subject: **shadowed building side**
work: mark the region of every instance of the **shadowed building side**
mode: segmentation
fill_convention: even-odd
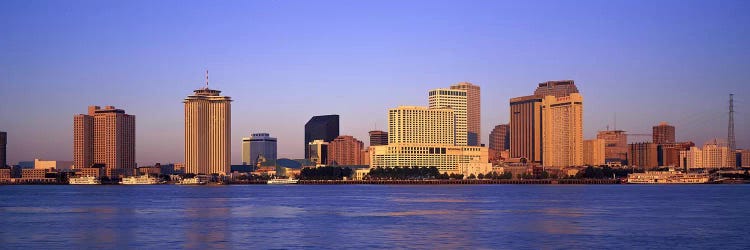
[[[524,96],[510,99],[510,158],[522,158],[529,162],[541,162],[542,149],[541,145],[542,117],[542,98],[535,96]]]
[[[304,143],[305,155],[305,159],[310,159],[310,156],[308,148],[310,143],[316,140],[321,140],[325,142],[329,142],[333,140],[339,136],[339,115],[323,115],[321,116],[315,116],[310,119],[305,125],[305,134],[304,132],[305,139]]]

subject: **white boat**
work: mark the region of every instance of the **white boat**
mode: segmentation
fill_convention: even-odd
[[[149,185],[158,184],[160,183],[158,179],[154,177],[151,177],[147,175],[143,175],[139,176],[136,176],[126,177],[122,179],[119,183],[119,184],[128,185]]]
[[[297,179],[271,179],[267,181],[267,184],[298,184],[299,180]]]
[[[98,178],[91,176],[82,176],[78,177],[73,177],[69,178],[69,184],[74,185],[97,185],[101,184],[101,182]]]
[[[711,180],[708,175],[704,173],[696,173],[692,174],[688,173],[684,173],[679,171],[647,171],[644,173],[637,173],[629,174],[627,179],[627,183],[640,184],[696,184],[707,183]]]
[[[176,183],[176,184],[181,185],[204,185],[208,183],[208,178],[205,176],[198,176],[191,178],[187,178],[183,179]]]

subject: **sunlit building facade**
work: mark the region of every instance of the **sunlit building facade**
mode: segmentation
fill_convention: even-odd
[[[510,99],[510,157],[524,159],[528,162],[533,162],[537,163],[541,162],[542,156],[542,147],[541,143],[542,133],[542,98],[535,96],[525,96]]]
[[[599,166],[605,164],[605,141],[602,139],[593,139],[589,140],[584,140],[584,165],[593,166]]]
[[[430,110],[434,110],[444,108],[448,108],[453,110],[455,116],[455,120],[454,124],[455,128],[455,145],[468,145],[467,114],[467,94],[466,90],[454,89],[436,89],[429,91],[429,106]]]
[[[547,95],[542,102],[542,164],[545,166],[557,167],[578,166],[583,165],[583,99],[581,95],[577,93],[573,93],[568,96],[558,97]]]
[[[467,110],[467,144],[470,146],[481,146],[481,91],[480,86],[467,82],[461,82],[450,86],[451,89],[466,90],[467,104],[466,102]]]
[[[327,157],[327,165],[364,165],[362,155],[364,147],[364,143],[351,136],[345,135],[341,135],[328,144]]]
[[[227,96],[220,96],[221,91],[210,89],[206,87],[194,91],[194,94],[189,96],[183,101],[185,110],[185,169],[186,173],[200,174],[214,174],[225,175],[230,172],[231,148],[231,98]]]
[[[441,144],[456,145],[455,128],[455,121],[454,110],[450,108],[431,108],[415,106],[401,106],[389,110],[388,119],[389,128],[388,139],[388,144],[403,143],[432,144]]]
[[[623,165],[627,160],[628,150],[628,142],[627,135],[625,131],[619,130],[607,130],[603,131],[599,131],[597,135],[597,139],[603,139],[605,142],[605,162],[618,162]]]
[[[75,168],[88,168],[94,165],[104,166],[106,175],[111,178],[132,174],[136,167],[135,142],[135,116],[126,114],[124,110],[115,108],[114,106],[107,106],[103,109],[98,106],[89,106],[87,114],[74,115],[74,159],[73,164]]]

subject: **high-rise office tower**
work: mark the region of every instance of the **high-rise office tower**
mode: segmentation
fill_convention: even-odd
[[[675,143],[675,127],[665,122],[661,122],[658,126],[653,126],[653,134],[652,132],[653,139],[653,143],[658,144]]]
[[[605,164],[605,141],[602,139],[594,139],[590,140],[584,140],[584,164],[590,166],[599,166]]]
[[[510,158],[523,158],[530,163],[534,162],[539,163],[542,157],[542,147],[541,143],[542,133],[542,98],[535,96],[523,96],[525,97],[510,98]]]
[[[388,132],[375,130],[373,131],[369,131],[370,145],[371,146],[387,145],[388,143]]]
[[[617,162],[623,164],[627,161],[628,145],[627,135],[625,131],[619,130],[607,130],[603,131],[599,131],[597,135],[597,139],[605,139],[605,161],[609,163],[613,162]]]
[[[547,96],[542,100],[542,164],[545,166],[562,167],[571,166],[581,166],[583,163],[583,99],[581,95],[577,93],[573,93],[568,96],[561,97]]]
[[[121,109],[117,109],[113,106],[106,106],[103,110],[98,106],[89,106],[87,114],[74,115],[74,162],[75,168],[88,168],[95,164],[104,165],[106,175],[110,177],[115,177],[126,174],[132,174],[136,166],[135,155],[135,116],[127,114]]]
[[[389,110],[389,139],[388,144],[401,143],[440,144],[456,145],[455,118],[454,109],[448,108],[430,108],[415,106],[400,106],[400,107]]]
[[[253,133],[250,137],[242,138],[242,160],[244,165],[256,165],[259,159],[263,159],[266,162],[271,163],[277,161],[277,138],[272,137],[267,133]]]
[[[455,145],[459,145],[463,146],[468,144],[467,117],[467,90],[451,89],[435,89],[429,91],[429,109],[448,108],[453,109],[455,117]]]
[[[494,127],[489,136],[489,149],[498,152],[502,151],[509,150],[510,146],[510,124],[501,124]]]
[[[461,82],[449,87],[452,89],[466,90],[467,102],[467,142],[469,146],[477,146],[481,145],[481,91],[479,86],[468,82]]]
[[[538,97],[553,96],[558,97],[562,97],[570,95],[574,93],[579,93],[579,92],[573,80],[563,80],[559,81],[550,81],[539,83],[537,88],[533,94]]]
[[[7,153],[6,155],[7,147],[7,133],[5,132],[0,131],[0,168],[5,168],[7,165]]]
[[[231,150],[231,98],[227,96],[220,96],[221,91],[208,88],[208,80],[206,80],[206,87],[195,90],[193,94],[184,99],[185,115],[185,167],[186,173],[201,174],[216,174],[225,175],[230,172]]]
[[[339,136],[339,115],[324,115],[320,116],[315,116],[310,119],[305,125],[305,159],[310,159],[308,145],[315,140],[321,140],[325,142],[329,142],[333,140]]]
[[[363,165],[362,161],[363,159],[362,155],[364,146],[363,142],[358,140],[351,136],[343,135],[336,138],[328,144],[327,159],[327,164],[332,165]]]

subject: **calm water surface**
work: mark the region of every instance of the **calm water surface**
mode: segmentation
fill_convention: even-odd
[[[372,185],[316,186],[297,185],[289,186],[248,185],[244,186],[0,186],[0,249],[28,248],[37,249],[62,248],[128,248],[147,249],[170,248],[423,248],[435,249],[476,248],[496,249],[501,248],[564,249],[594,248],[750,249],[750,185],[686,185],[664,186],[632,185],[478,185],[394,186]]]

